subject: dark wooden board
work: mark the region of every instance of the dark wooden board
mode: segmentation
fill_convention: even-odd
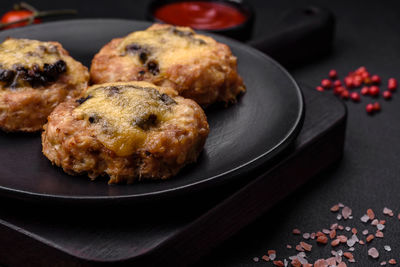
[[[256,170],[246,179],[240,179],[241,183],[222,186],[211,191],[203,192],[157,204],[115,204],[93,208],[89,206],[80,207],[52,205],[40,206],[36,203],[32,203],[8,199],[1,199],[0,220],[0,263],[10,266],[145,266],[161,265],[166,266],[183,266],[195,261],[252,221],[318,173],[337,162],[342,157],[346,120],[346,110],[343,104],[331,95],[323,94],[307,88],[303,90],[305,98],[306,110],[304,125],[293,147],[272,164]]]

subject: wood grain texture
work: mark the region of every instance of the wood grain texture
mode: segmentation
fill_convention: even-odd
[[[298,188],[316,174],[327,168],[341,158],[343,146],[346,120],[346,111],[344,105],[330,96],[321,94],[311,89],[303,89],[306,105],[306,114],[303,127],[293,147],[275,161],[273,166],[266,166],[248,174],[248,178],[237,183],[222,185],[214,190],[186,196],[190,200],[179,198],[152,205],[132,205],[115,203],[104,207],[45,206],[2,198],[0,213],[0,263],[10,266],[148,266],[162,265],[183,266],[194,262],[266,211],[283,198]]]

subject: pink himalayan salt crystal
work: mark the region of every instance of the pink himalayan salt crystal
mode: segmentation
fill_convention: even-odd
[[[364,214],[361,218],[361,221],[365,223],[369,221],[370,220],[369,216],[365,214],[365,216]]]
[[[331,257],[325,260],[328,265],[328,266],[332,266],[336,265],[336,261],[335,257]]]
[[[375,219],[371,222],[371,225],[375,226],[379,224],[379,220]]]
[[[392,210],[386,207],[384,207],[383,212],[383,214],[387,215],[392,216],[394,215]]]
[[[342,215],[344,219],[348,219],[349,217],[350,215],[351,217],[352,211],[349,207],[345,206],[342,210]]]
[[[384,236],[383,232],[382,232],[378,230],[375,235],[376,237],[383,238]]]
[[[370,248],[368,251],[368,255],[373,258],[375,259],[379,257],[379,253],[377,249],[374,247]]]
[[[319,259],[314,263],[314,267],[328,267],[328,265],[324,259]]]

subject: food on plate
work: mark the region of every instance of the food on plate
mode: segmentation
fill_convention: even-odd
[[[183,97],[195,100],[198,104],[206,106],[215,102],[235,102],[238,95],[245,92],[245,86],[237,71],[237,60],[227,45],[217,42],[213,38],[195,33],[192,29],[185,27],[179,27],[163,24],[155,24],[145,30],[134,32],[123,38],[117,38],[105,45],[93,59],[90,71],[92,83],[97,83],[128,81],[147,81],[159,86],[164,86],[173,88]]]
[[[57,105],[67,99],[77,97],[87,86],[89,79],[89,73],[86,67],[72,58],[64,48],[57,42],[43,42],[35,40],[9,38],[0,44],[0,128],[6,131],[22,131],[31,132],[40,130],[46,122],[47,117]]]
[[[104,175],[110,175],[109,183],[132,183],[137,180],[150,179],[166,179],[176,174],[184,166],[189,163],[195,162],[204,145],[209,132],[209,128],[205,114],[199,105],[192,100],[178,96],[176,91],[170,88],[159,87],[147,82],[138,81],[132,82],[108,83],[90,86],[78,99],[71,99],[59,105],[50,115],[42,133],[43,154],[54,164],[60,166],[69,174],[87,173],[91,179]]]

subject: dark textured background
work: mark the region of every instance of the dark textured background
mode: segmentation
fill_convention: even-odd
[[[251,266],[272,265],[262,262],[254,263],[252,258],[266,253],[267,249],[278,249],[278,257],[287,257],[296,253],[285,248],[286,244],[294,245],[300,239],[291,235],[291,230],[295,227],[308,232],[320,230],[335,222],[335,216],[328,209],[339,200],[353,209],[354,219],[343,223],[343,225],[355,226],[360,230],[366,229],[359,220],[367,208],[373,208],[382,219],[382,209],[386,206],[394,210],[396,216],[400,211],[400,186],[399,177],[400,172],[399,159],[400,145],[398,141],[400,134],[400,91],[390,101],[378,100],[382,105],[382,112],[373,116],[368,116],[364,108],[369,98],[362,98],[361,104],[348,103],[348,125],[344,159],[329,171],[315,178],[296,193],[225,243],[198,264],[200,266]],[[315,87],[331,68],[337,69],[341,78],[351,70],[363,65],[367,67],[370,72],[379,74],[385,80],[390,77],[400,78],[400,1],[293,1],[285,0],[277,1],[251,0],[256,12],[255,35],[266,34],[272,29],[277,18],[289,9],[315,4],[329,8],[335,15],[338,20],[333,52],[328,56],[306,64],[290,71],[298,81],[307,83]],[[32,1],[31,4],[40,9],[73,8],[79,11],[78,17],[112,17],[132,19],[144,19],[147,1],[84,1],[70,0],[66,2],[56,1]],[[383,240],[374,240],[368,247],[375,246],[382,253],[379,261],[367,258],[367,246],[356,246],[355,258],[357,262],[350,266],[379,266],[378,262],[394,257],[400,263],[400,220],[389,217]],[[313,243],[315,247],[309,258],[328,257],[331,246],[321,247]],[[15,2],[3,0],[0,5],[0,12],[5,12]],[[385,252],[382,247],[388,243],[392,248],[392,252]],[[282,191],[286,188],[275,188]]]

